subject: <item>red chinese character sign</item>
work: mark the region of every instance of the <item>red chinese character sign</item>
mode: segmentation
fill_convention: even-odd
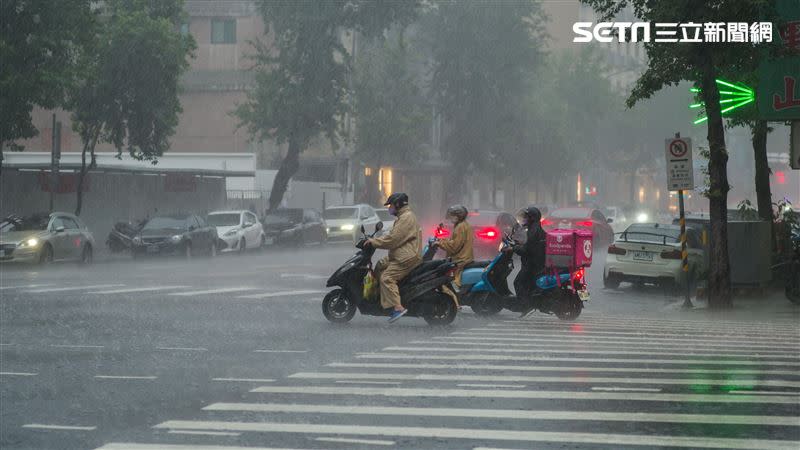
[[[670,191],[689,190],[694,189],[693,170],[693,163],[691,139],[687,138],[676,137],[666,139],[665,152],[666,157],[667,179],[667,186]]]

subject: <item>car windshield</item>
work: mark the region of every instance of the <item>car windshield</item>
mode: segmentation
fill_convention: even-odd
[[[357,216],[357,208],[331,208],[325,210],[324,215],[325,220],[336,220],[356,218]]]
[[[240,213],[220,213],[218,214],[212,214],[208,216],[207,221],[209,225],[214,226],[236,226],[240,224]]]
[[[467,218],[467,221],[473,226],[485,227],[488,226],[497,226],[498,213],[490,212],[486,212],[482,213],[470,213]]]
[[[186,218],[180,217],[155,217],[147,221],[143,228],[144,229],[181,229],[185,228]]]
[[[680,229],[676,227],[671,227],[657,226],[653,224],[637,224],[629,227],[622,236],[622,240],[642,242],[649,242],[663,244],[668,244],[680,242]]]
[[[587,209],[581,208],[566,208],[555,210],[551,215],[551,217],[559,219],[578,219],[587,218],[591,216],[591,211]]]
[[[285,209],[283,210],[279,210],[273,211],[267,214],[264,219],[264,225],[292,222],[297,222],[301,221],[302,215],[302,209]]]
[[[381,221],[390,221],[394,220],[394,216],[391,215],[388,211],[389,210],[381,209],[377,209],[376,212],[378,216]]]
[[[49,215],[33,215],[35,216],[19,217],[14,216],[5,218],[0,224],[0,232],[38,231],[46,230],[49,222]]]

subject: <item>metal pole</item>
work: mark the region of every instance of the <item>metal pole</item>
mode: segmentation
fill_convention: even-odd
[[[682,268],[686,285],[686,294],[683,305],[683,308],[693,308],[690,296],[690,278],[688,262],[687,240],[685,214],[684,201],[684,191],[679,189],[678,193],[680,221],[681,245]]]
[[[51,141],[51,169],[49,179],[49,212],[53,212],[54,208],[54,192],[56,188],[54,179],[55,175],[55,165],[56,143],[56,115],[54,112],[52,116]]]

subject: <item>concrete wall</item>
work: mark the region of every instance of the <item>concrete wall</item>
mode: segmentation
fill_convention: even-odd
[[[90,173],[89,189],[84,195],[81,218],[93,232],[99,244],[104,246],[106,236],[115,222],[141,219],[155,213],[190,212],[201,213],[224,207],[225,201],[225,183],[223,178],[195,178],[194,192],[165,192],[165,177],[158,175],[143,175]],[[42,190],[38,172],[22,172],[5,169],[0,180],[0,216],[4,217],[10,214],[24,215],[48,210],[50,193]],[[74,212],[76,204],[76,192],[55,194],[54,209],[58,211]]]

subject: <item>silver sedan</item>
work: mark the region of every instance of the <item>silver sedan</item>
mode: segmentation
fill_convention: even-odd
[[[95,244],[93,235],[81,221],[78,217],[68,213],[55,212],[48,214],[31,215],[26,217],[10,216],[0,221],[0,261],[35,263],[45,264],[57,261],[79,261],[87,264],[91,263]]]

